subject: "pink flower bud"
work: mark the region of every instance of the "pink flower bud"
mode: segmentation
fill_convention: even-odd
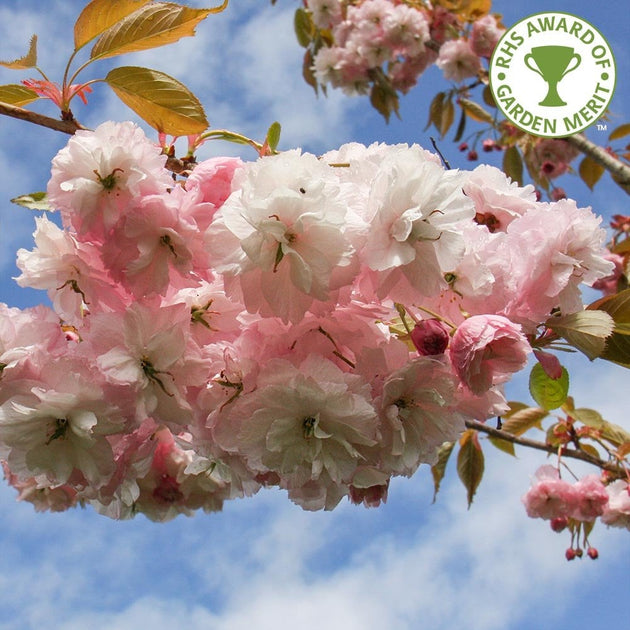
[[[478,158],[478,154],[476,150],[473,149],[469,151],[467,155],[467,159],[470,161],[476,161]]]
[[[594,560],[597,559],[599,554],[598,553],[597,549],[593,547],[589,547],[587,553],[590,558]]]
[[[562,516],[551,519],[550,524],[551,528],[554,532],[559,533],[563,531],[567,526],[568,522],[568,518],[566,516]]]
[[[449,329],[445,323],[436,319],[427,319],[417,323],[411,333],[411,339],[419,354],[425,356],[443,354],[447,348],[450,338],[449,333]]]
[[[568,561],[570,561],[574,560],[577,555],[576,551],[572,548],[568,548],[565,553],[565,556]]]

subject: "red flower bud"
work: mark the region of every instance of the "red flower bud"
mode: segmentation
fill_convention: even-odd
[[[599,554],[598,553],[597,549],[593,547],[589,547],[587,553],[590,558],[594,560],[597,559]]]
[[[443,322],[437,319],[427,319],[417,323],[411,333],[411,339],[419,354],[425,356],[443,354],[447,348],[450,338],[448,326]]]
[[[575,550],[572,548],[568,548],[565,553],[565,556],[568,561],[574,560],[577,554]]]
[[[551,519],[550,524],[552,530],[558,533],[563,531],[567,526],[568,522],[568,518],[566,516],[562,516]]]

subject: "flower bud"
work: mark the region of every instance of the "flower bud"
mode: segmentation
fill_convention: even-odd
[[[598,553],[597,549],[593,547],[589,547],[587,553],[590,558],[594,560],[597,559],[599,554]]]
[[[550,524],[552,530],[557,533],[562,532],[567,526],[568,522],[568,518],[565,516],[562,516],[551,519]]]
[[[448,326],[443,322],[437,319],[427,319],[417,323],[411,333],[411,339],[419,354],[425,356],[443,354],[447,348],[450,338]]]
[[[571,561],[575,559],[576,555],[576,551],[572,548],[568,548],[565,553],[565,556],[568,561]]]

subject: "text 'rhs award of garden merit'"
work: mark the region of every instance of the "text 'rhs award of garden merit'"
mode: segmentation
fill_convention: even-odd
[[[581,132],[602,116],[613,96],[616,79],[616,67],[611,47],[598,29],[581,18],[567,13],[547,12],[527,17],[505,32],[495,49],[490,65],[490,85],[497,104],[508,120],[527,133],[545,137],[562,137]]]

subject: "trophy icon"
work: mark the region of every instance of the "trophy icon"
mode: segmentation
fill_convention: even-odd
[[[525,55],[524,61],[527,68],[539,74],[548,85],[548,93],[538,105],[552,107],[567,105],[560,97],[557,90],[557,86],[564,76],[578,67],[582,61],[579,54],[575,53],[573,48],[565,46],[547,45],[532,48],[531,53]],[[571,65],[573,61],[577,62]]]

